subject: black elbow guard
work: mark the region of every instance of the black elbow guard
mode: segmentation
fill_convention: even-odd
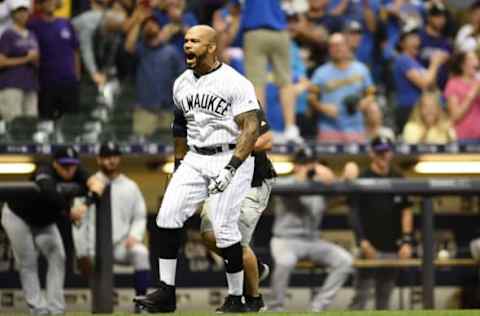
[[[174,119],[172,125],[172,132],[174,137],[186,137],[187,135],[187,123],[184,115],[182,111],[178,109],[175,109],[174,115]]]

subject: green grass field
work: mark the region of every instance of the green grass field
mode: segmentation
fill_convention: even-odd
[[[265,313],[235,314],[228,314],[231,315],[250,315],[271,316],[275,315],[296,316],[371,316],[446,316],[469,316],[480,315],[480,310],[442,310],[428,311],[412,310],[410,311],[379,311],[381,312],[373,311],[330,311],[318,313],[305,313],[295,312],[275,313],[263,312]],[[103,315],[118,316],[132,316],[136,314],[125,313],[99,314],[73,312],[71,313],[67,313],[66,316],[89,316],[94,315],[99,316]],[[208,316],[219,315],[212,312],[182,312],[180,311],[169,315],[188,316]],[[26,316],[29,314],[21,313],[10,313],[0,312],[0,316]],[[161,315],[160,313],[155,315]]]

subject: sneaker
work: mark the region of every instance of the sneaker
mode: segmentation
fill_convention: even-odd
[[[284,135],[284,137],[287,142],[292,142],[298,144],[303,144],[304,142],[303,138],[300,135],[300,133],[298,128],[296,125],[292,125],[285,128]]]
[[[216,313],[242,313],[247,312],[245,304],[242,301],[242,296],[232,295],[228,295],[225,299],[224,304],[218,308],[216,309]]]
[[[264,310],[265,309],[265,305],[261,293],[258,297],[254,297],[245,295],[245,307],[248,313],[249,312],[259,312]]]
[[[259,283],[267,279],[270,273],[270,269],[268,265],[264,263],[261,263],[259,266]]]
[[[143,297],[135,297],[133,300],[139,307],[151,313],[163,313],[174,312],[176,309],[176,298],[175,287],[168,285],[164,282],[160,282],[159,288],[155,291]]]

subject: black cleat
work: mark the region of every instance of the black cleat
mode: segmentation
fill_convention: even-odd
[[[247,312],[245,304],[242,301],[242,296],[232,295],[228,295],[225,299],[224,304],[218,308],[216,309],[216,313],[242,313]]]
[[[143,297],[137,297],[133,299],[136,305],[142,309],[147,311],[150,313],[165,313],[174,312],[176,309],[176,298],[175,287],[168,285],[164,282],[160,282],[159,288],[155,291]]]
[[[248,313],[249,312],[259,312],[265,310],[265,307],[262,295],[261,294],[257,297],[247,296],[246,294],[245,299],[245,307]]]

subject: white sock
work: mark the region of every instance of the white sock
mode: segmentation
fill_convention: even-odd
[[[226,273],[227,280],[228,286],[228,294],[231,295],[241,296],[243,293],[244,272],[244,271],[242,270],[236,273]]]
[[[177,263],[177,259],[161,259],[160,257],[159,262],[159,270],[160,280],[164,282],[168,285],[174,286],[175,284],[176,268]]]

